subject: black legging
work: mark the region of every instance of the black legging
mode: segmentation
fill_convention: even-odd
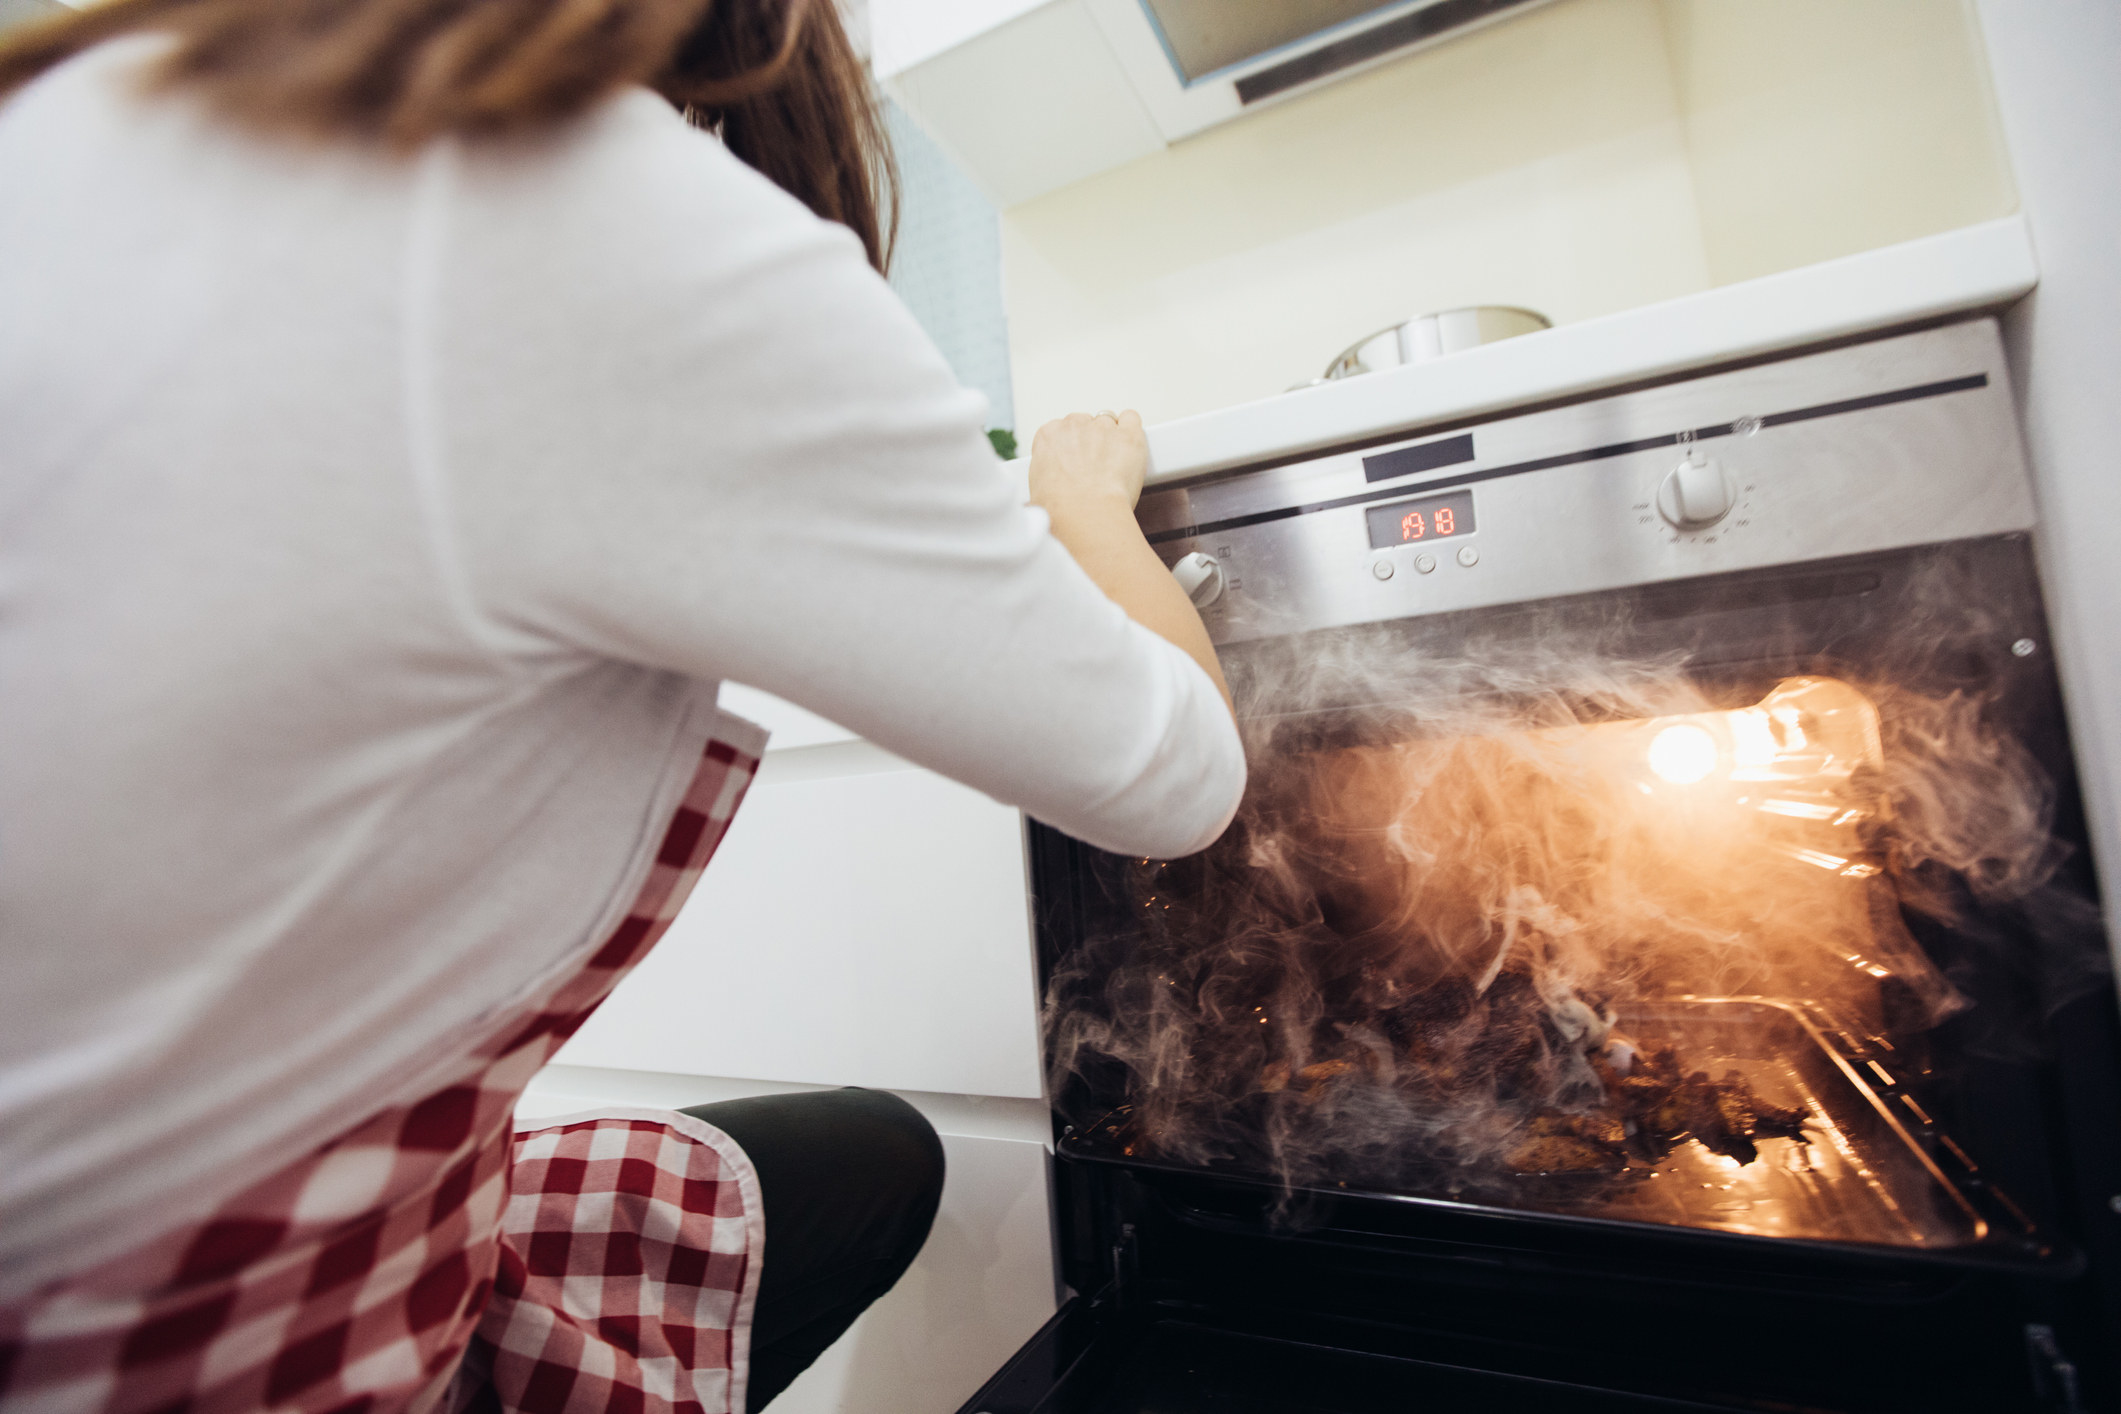
[[[851,1088],[834,1091],[748,1098],[684,1109],[731,1135],[750,1160],[759,1178],[766,1231],[763,1271],[752,1326],[747,1409],[761,1410],[899,1279],[924,1244],[937,1209],[944,1178],[944,1151],[931,1126],[911,1105],[885,1092]]]

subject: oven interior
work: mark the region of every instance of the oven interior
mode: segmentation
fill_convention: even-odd
[[[1191,861],[1122,860],[1034,825],[1032,857],[1056,1138],[1055,1182],[1063,1277],[1077,1297],[967,1410],[1088,1411],[1482,1409],[2028,1410],[2111,1407],[2117,1339],[2113,1195],[2121,1192],[2121,1046],[2073,768],[2027,539],[2009,536],[1261,641],[1225,649],[1255,779],[1226,839]]]

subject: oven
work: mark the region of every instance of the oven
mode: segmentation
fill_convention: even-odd
[[[1975,319],[1256,465],[1151,489],[1139,517],[1200,602],[1229,672],[1253,775],[1243,808],[1222,841],[1190,860],[1120,859],[1035,825],[1031,834],[1064,1308],[967,1407],[968,1414],[1711,1409],[1879,1414],[2114,1409],[2121,1335],[2121,1028],[2035,564],[2035,515],[1996,327]]]

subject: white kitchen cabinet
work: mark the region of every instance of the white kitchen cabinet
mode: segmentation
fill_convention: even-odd
[[[767,749],[769,753],[779,753],[792,749],[857,740],[856,734],[834,722],[770,694],[738,683],[724,682],[719,687],[718,706],[766,728],[771,734]]]
[[[885,78],[958,47],[1049,2],[1045,0],[868,0],[865,6],[872,67],[879,77]]]
[[[1163,150],[1165,142],[1082,0],[1051,0],[887,78],[888,89],[957,162],[995,205],[1004,208]]]
[[[859,740],[829,740],[795,750],[771,750],[716,857],[669,934],[556,1058],[565,1065],[1024,1098],[1042,1094],[1021,813]],[[752,699],[731,706],[757,712]]]

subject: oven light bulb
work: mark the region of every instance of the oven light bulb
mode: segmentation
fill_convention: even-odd
[[[1719,748],[1715,737],[1700,725],[1682,723],[1666,727],[1652,740],[1648,754],[1648,763],[1652,771],[1663,780],[1676,784],[1691,784],[1703,780],[1713,772],[1718,762]]]

